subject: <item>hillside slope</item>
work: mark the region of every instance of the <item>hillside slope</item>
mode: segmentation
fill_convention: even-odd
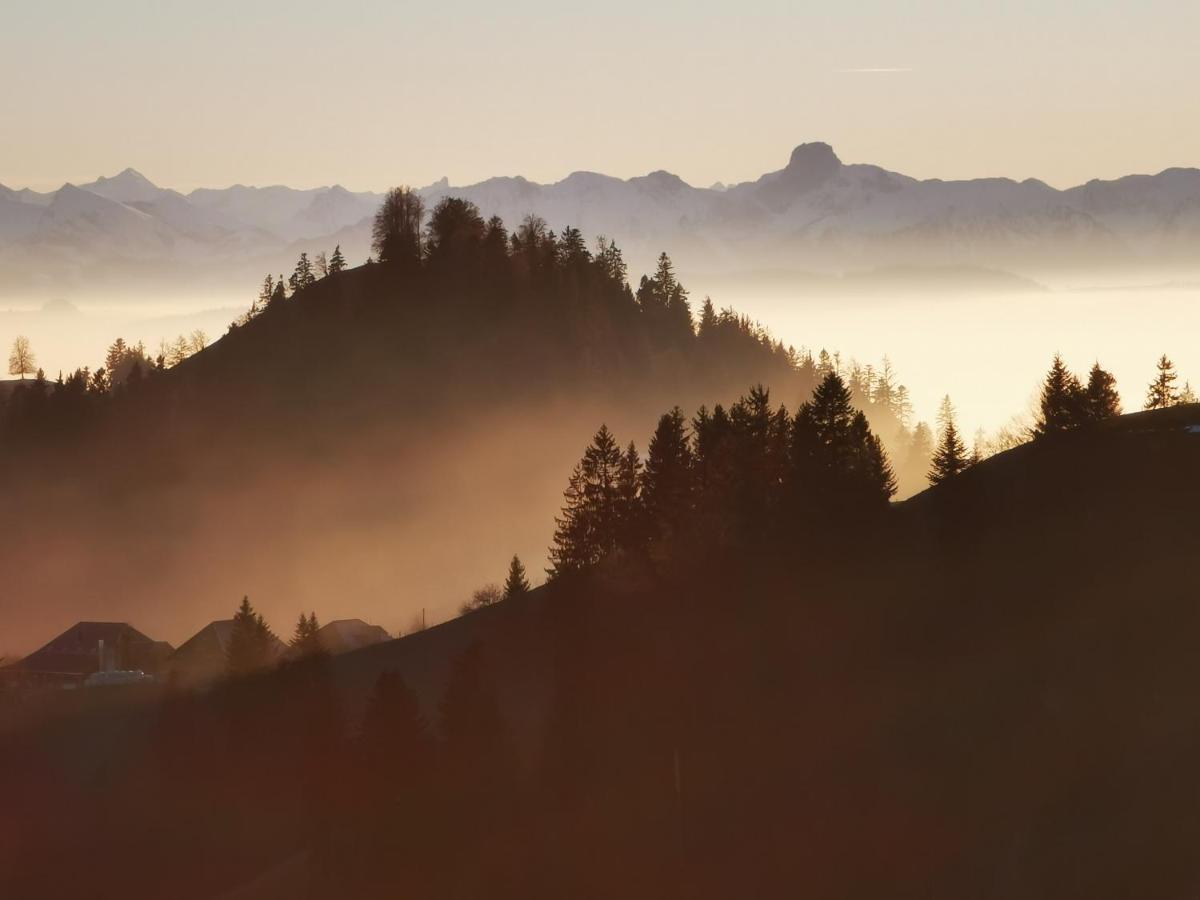
[[[731,323],[721,341],[658,342],[624,286],[587,298],[558,287],[537,291],[494,279],[458,283],[419,273],[403,277],[377,264],[319,281],[175,367],[101,396],[48,385],[42,398],[35,384],[9,406],[0,451],[21,462],[0,474],[9,508],[24,526],[0,551],[0,564],[14,574],[0,607],[7,620],[4,652],[20,652],[101,609],[176,644],[249,594],[277,628],[287,628],[301,608],[368,618],[400,632],[423,607],[435,621],[452,613],[481,584],[499,578],[514,551],[540,570],[563,489],[586,436],[605,420],[622,439],[643,445],[663,409],[731,398],[756,381],[769,384],[794,403],[811,389],[811,379],[759,335]]]
[[[351,723],[379,674],[399,670],[436,728],[455,661],[476,641],[486,650],[489,678],[526,773],[521,793],[496,821],[477,808],[500,858],[474,850],[475,831],[458,834],[450,856],[431,895],[684,897],[793,896],[798,884],[821,896],[1178,897],[1195,889],[1200,721],[1192,694],[1200,669],[1193,645],[1200,623],[1190,562],[1200,540],[1199,436],[1186,430],[1200,410],[1184,408],[1121,419],[1105,429],[1022,447],[893,509],[884,525],[823,548],[774,550],[701,562],[684,571],[617,561],[594,574],[335,661],[332,669]],[[356,885],[411,887],[421,870],[353,843],[361,854],[335,844],[308,860],[318,896],[359,896]],[[264,841],[289,793],[256,806],[257,836],[249,855],[208,870],[213,894],[295,857],[304,840]],[[349,835],[372,832],[372,789],[334,765],[327,775],[345,794],[334,819]],[[94,832],[69,833],[34,816],[20,836],[55,835],[55,851]],[[72,808],[95,807],[86,782],[43,773],[84,793],[59,795]],[[385,828],[441,827],[398,810]],[[246,767],[274,757],[269,745],[242,747]],[[131,790],[116,761],[103,789]],[[253,693],[265,711],[275,702],[270,689]],[[123,728],[127,747],[137,747],[139,728]],[[45,732],[51,742],[71,740],[69,729]],[[153,866],[139,875],[155,885]]]

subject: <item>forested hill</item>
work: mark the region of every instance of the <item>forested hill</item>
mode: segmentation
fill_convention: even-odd
[[[16,888],[66,884],[65,849],[92,867],[99,897],[163,893],[208,900],[242,884],[248,896],[370,897],[411,892],[422,896],[704,898],[792,896],[800,883],[819,896],[1175,898],[1194,887],[1200,720],[1195,711],[1197,609],[1188,559],[1200,538],[1197,406],[1117,418],[998,454],[906,503],[838,518],[819,494],[783,501],[809,511],[801,520],[782,516],[748,542],[668,541],[647,556],[622,551],[537,590],[431,630],[329,661],[283,669],[195,696],[167,691],[160,705],[63,695],[67,714],[0,746],[0,785],[22,824],[0,848]],[[97,731],[107,736],[97,753],[71,752]],[[123,829],[109,828],[114,807],[127,814]],[[800,419],[817,418],[819,397]]]
[[[248,592],[273,620],[289,620],[298,608],[329,607],[400,629],[423,607],[434,617],[449,615],[480,583],[497,577],[514,551],[538,567],[551,538],[550,520],[583,436],[604,420],[625,440],[646,441],[661,409],[731,399],[759,382],[792,407],[809,395],[827,361],[789,350],[739,315],[690,299],[664,253],[655,272],[631,285],[619,249],[603,239],[591,251],[574,228],[555,235],[531,218],[510,236],[500,221],[483,222],[469,204],[444,201],[424,229],[397,230],[381,244],[380,261],[351,269],[335,254],[323,271],[303,258],[288,279],[269,279],[254,307],[219,340],[192,354],[183,342],[155,360],[141,348],[113,344],[103,369],[27,379],[0,409],[0,449],[9,508],[23,528],[0,549],[0,562],[15,572],[11,596],[29,596],[33,609],[6,623],[6,652],[19,652],[80,618],[125,618],[159,638],[179,641]]]

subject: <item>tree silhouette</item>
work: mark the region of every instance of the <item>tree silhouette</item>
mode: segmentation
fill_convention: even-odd
[[[1157,375],[1148,390],[1147,399],[1144,408],[1148,410],[1165,408],[1178,404],[1179,398],[1174,387],[1177,377],[1173,363],[1164,353],[1157,363]]]
[[[864,415],[852,407],[849,388],[832,367],[813,393],[812,399],[801,406],[792,424],[790,478],[797,493],[811,499],[827,514],[840,507],[839,514],[845,515],[854,509],[884,505],[896,491],[895,477],[878,438],[871,431]]]
[[[242,602],[233,619],[233,626],[227,649],[227,672],[234,677],[244,676],[267,666],[273,661],[272,646],[274,642],[274,636],[260,614],[256,613],[247,596]]]
[[[606,425],[602,425],[573,472],[564,495],[565,503],[561,515],[557,517],[553,544],[550,551],[551,567],[548,574],[553,578],[594,565],[618,547],[625,518],[620,486],[620,477],[624,456]]]
[[[686,424],[681,408],[675,407],[661,417],[649,444],[647,459],[642,479],[642,499],[645,507],[652,540],[668,538],[681,531],[692,507],[695,479],[693,454],[686,431]]]
[[[442,266],[452,264],[456,275],[465,275],[475,260],[486,230],[486,225],[474,203],[457,197],[446,197],[438,202],[431,214],[426,234],[426,254],[431,265]]]
[[[421,258],[422,250],[421,235],[424,212],[424,202],[416,192],[407,187],[398,187],[388,191],[375,217],[372,232],[372,252],[380,263],[415,263]]]
[[[1081,411],[1084,404],[1083,388],[1076,377],[1068,371],[1060,355],[1056,354],[1041,391],[1039,416],[1034,429],[1036,436],[1045,436],[1062,433],[1078,426],[1081,420]]]
[[[308,287],[316,282],[316,277],[311,263],[306,252],[301,252],[293,274],[289,277],[288,284],[293,293]]]
[[[662,345],[679,345],[693,336],[693,326],[686,290],[675,276],[673,263],[664,251],[659,257],[657,269],[653,277],[642,277],[636,297],[641,308],[647,317],[649,326]]]
[[[340,248],[340,244],[336,245],[332,255],[329,260],[328,269],[330,275],[337,274],[345,270],[346,266],[346,262]]]
[[[532,589],[527,578],[525,568],[518,556],[514,554],[510,563],[508,574],[503,589],[503,600],[510,600],[528,593]]]
[[[288,644],[297,658],[306,658],[320,655],[323,651],[318,635],[320,627],[314,611],[307,617],[301,612],[293,637]]]
[[[958,433],[953,406],[950,402],[950,398],[946,395],[939,411],[939,420],[941,431],[937,448],[933,456],[928,478],[931,484],[936,485],[956,477],[972,464],[965,446]]]
[[[1122,410],[1115,377],[1110,373],[1101,368],[1097,361],[1089,372],[1088,381],[1084,390],[1084,409],[1088,420],[1095,422],[1119,416]]]
[[[473,591],[470,599],[460,606],[459,612],[464,615],[469,612],[499,603],[504,599],[504,593],[501,587],[494,583],[489,583]]]
[[[8,370],[10,375],[19,376],[23,381],[26,375],[33,375],[37,371],[36,359],[29,340],[26,336],[18,336],[14,341],[10,353]]]

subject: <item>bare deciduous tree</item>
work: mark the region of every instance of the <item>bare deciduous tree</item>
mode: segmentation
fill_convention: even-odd
[[[9,374],[18,376],[23,380],[26,375],[32,375],[36,373],[36,360],[29,339],[24,336],[18,336],[14,341],[9,360]]]

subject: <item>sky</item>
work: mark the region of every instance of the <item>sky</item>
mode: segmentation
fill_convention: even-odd
[[[1200,4],[1193,0],[1002,0],[809,2],[611,1],[599,4],[513,0],[506,2],[229,2],[13,0],[0,9],[0,184],[45,190],[134,167],[158,183],[181,189],[234,184],[344,185],[357,191],[448,178],[461,185],[507,173],[553,182],[580,168],[626,177],[666,168],[696,185],[747,180],[785,164],[792,146],[808,140],[827,140],[846,162],[869,162],[918,177],[1036,176],[1057,186],[1200,163],[1200,118],[1195,69],[1200,53]]]

